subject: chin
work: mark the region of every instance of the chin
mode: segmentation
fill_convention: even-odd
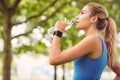
[[[81,29],[77,28],[75,29],[79,30]]]
[[[82,28],[78,27],[75,28],[78,30],[82,30]]]

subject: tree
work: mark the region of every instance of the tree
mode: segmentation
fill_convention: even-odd
[[[10,80],[10,76],[11,62],[12,58],[11,45],[11,41],[10,43],[11,39],[11,34],[12,24],[11,20],[17,9],[18,5],[20,1],[21,0],[16,0],[12,6],[10,5],[9,1],[5,0],[0,0],[0,10],[2,14],[3,18],[3,27],[4,25],[3,30],[3,35],[4,43],[4,47],[3,54],[4,52],[3,57],[3,80]]]
[[[36,4],[34,1],[30,1],[28,0],[24,1],[20,0],[0,0],[0,9],[1,13],[0,16],[2,17],[1,24],[1,25],[3,29],[3,31],[1,31],[2,35],[1,35],[4,41],[4,46],[3,53],[2,57],[3,55],[3,80],[10,80],[10,71],[11,67],[12,55],[12,47],[11,40],[20,36],[27,36],[31,33],[33,29],[40,25],[42,25],[42,26],[46,24],[47,24],[48,19],[52,17],[64,7],[67,2],[68,1],[61,2],[61,5],[58,6],[58,8],[53,8],[56,10],[53,10],[52,14],[48,15],[46,20],[41,20],[37,19],[39,16],[43,15],[48,9],[49,8],[54,6],[58,1],[59,0],[49,1],[51,2],[47,1],[43,2],[45,3],[46,2],[47,6],[41,10],[40,5],[39,7],[40,1],[40,0],[36,1],[38,2]],[[31,21],[33,22],[29,25],[32,25],[30,30],[22,34],[16,35],[18,36],[14,36],[12,37],[11,35],[11,31],[14,26],[24,23],[31,22]],[[21,22],[17,22],[16,20],[17,16],[20,16],[21,15],[21,11],[23,11],[24,13],[24,8],[28,8],[28,10],[26,9],[25,11],[32,12],[32,11],[34,8],[36,11],[33,12],[34,13],[28,14],[23,14],[26,16],[26,20]],[[28,5],[31,6],[33,9],[31,9],[29,11]],[[34,17],[35,19],[36,17],[36,20],[33,21]],[[28,3],[27,7],[26,4],[26,3]],[[35,3],[33,4],[32,4],[33,2]],[[22,6],[19,6],[20,5]],[[34,6],[35,5],[37,6]]]

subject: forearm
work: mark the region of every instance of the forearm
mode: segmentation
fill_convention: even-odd
[[[65,32],[65,28],[67,24],[67,20],[63,21],[57,21],[55,25],[55,31],[53,35],[54,35],[53,38],[51,47],[50,52],[50,60],[49,60],[51,65],[58,65],[60,61],[61,58],[59,58],[61,51],[60,46],[60,42],[62,35],[63,32]]]
[[[61,38],[55,35],[54,35],[51,47],[50,52],[50,64],[54,64],[57,57],[60,53],[61,52],[60,47],[60,42]]]

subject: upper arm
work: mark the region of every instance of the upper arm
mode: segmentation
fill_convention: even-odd
[[[93,53],[94,51],[96,46],[94,45],[96,44],[95,37],[91,36],[85,38],[84,39],[74,46],[66,50],[60,52],[53,60],[53,64],[55,65],[62,64],[68,62],[69,62],[83,56],[88,54],[89,53]]]

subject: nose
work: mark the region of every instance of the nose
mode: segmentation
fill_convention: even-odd
[[[76,17],[76,20],[79,19],[78,14]]]

